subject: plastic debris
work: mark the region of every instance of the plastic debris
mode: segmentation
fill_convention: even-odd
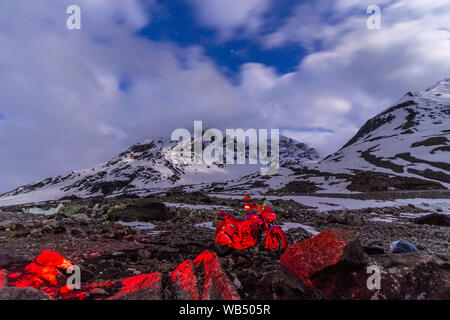
[[[416,246],[409,242],[401,240],[402,241],[396,241],[394,242],[390,245],[391,253],[410,253],[419,252],[419,251]]]

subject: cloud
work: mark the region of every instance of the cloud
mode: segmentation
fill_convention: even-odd
[[[70,170],[90,167],[113,156],[137,141],[159,136],[166,137],[176,128],[191,128],[194,120],[203,120],[204,126],[220,128],[294,128],[282,130],[285,134],[312,144],[324,155],[339,149],[367,119],[382,111],[408,91],[426,88],[441,78],[450,77],[450,8],[442,6],[441,0],[424,7],[419,0],[382,2],[382,31],[367,31],[365,11],[360,1],[320,1],[307,5],[301,4],[280,27],[264,37],[251,39],[269,47],[291,44],[309,48],[309,53],[292,73],[279,74],[275,69],[259,63],[250,62],[242,65],[236,83],[225,77],[215,63],[207,57],[200,46],[182,48],[173,43],[154,42],[136,35],[152,18],[153,1],[101,1],[79,0],[78,4],[82,10],[82,30],[67,30],[65,8],[73,2],[44,0],[34,1],[25,6],[17,1],[9,0],[0,3],[0,114],[4,117],[0,122],[0,177],[0,192]],[[190,0],[197,9],[199,21],[219,31],[221,37],[235,38],[258,32],[268,1],[226,1],[202,1]],[[300,128],[318,128],[314,132]]]
[[[342,136],[353,136],[357,132],[359,128],[354,127],[350,125],[339,128],[332,132],[328,132],[319,130],[308,131],[296,130],[282,130],[281,134],[296,140],[299,141],[306,141],[320,151],[320,156],[325,156],[332,153],[336,151],[336,145],[342,145]]]
[[[450,75],[450,25],[450,6],[444,6],[444,1],[426,2],[418,0],[404,1],[382,1],[382,30],[371,31],[366,28],[365,6],[370,2],[349,1],[323,1],[300,4],[289,19],[276,30],[262,38],[262,44],[268,47],[282,47],[287,44],[298,44],[311,52],[303,59],[291,79],[292,92],[289,93],[289,99],[296,97],[302,111],[301,115],[316,125],[330,129],[335,133],[288,132],[292,136],[308,139],[323,152],[330,152],[330,146],[336,146],[343,142],[341,138],[346,137],[369,118],[382,111],[408,91],[422,90],[439,80]],[[310,118],[307,108],[312,108],[316,114]]]
[[[200,23],[205,26],[215,29],[218,32],[221,39],[228,39],[233,36],[239,31],[241,36],[249,35],[255,32],[260,28],[263,21],[264,15],[270,7],[272,0],[210,0],[206,1],[202,0],[187,0],[194,8]]]

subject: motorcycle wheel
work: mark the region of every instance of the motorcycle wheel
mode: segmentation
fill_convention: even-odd
[[[269,254],[272,259],[274,260],[278,260],[284,252],[285,250],[286,249],[282,247],[282,239],[280,235],[278,234],[271,235],[276,238],[278,245],[279,245],[278,248],[272,249],[274,250],[269,250]]]

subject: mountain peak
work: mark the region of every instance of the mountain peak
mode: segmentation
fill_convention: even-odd
[[[352,172],[356,170],[380,172],[440,182],[444,186],[450,186],[450,168],[448,164],[449,136],[448,124],[450,120],[450,79],[444,79],[425,91],[416,93],[408,93],[394,105],[367,121],[353,138],[337,152],[324,159],[320,166],[322,170],[337,172]]]
[[[262,165],[246,165],[215,164],[211,165],[203,164],[179,164],[171,161],[171,152],[178,142],[172,142],[168,139],[149,139],[135,144],[109,161],[89,169],[70,172],[65,175],[51,177],[39,182],[20,187],[3,195],[2,198],[7,198],[13,202],[15,197],[20,201],[24,199],[54,200],[69,195],[84,196],[105,195],[116,195],[124,193],[131,193],[150,192],[157,190],[169,189],[180,186],[200,186],[205,184],[230,180],[258,172]],[[285,167],[295,167],[318,158],[317,152],[305,144],[280,135],[280,166]],[[203,148],[208,144],[204,143]]]
[[[435,100],[439,102],[448,103],[450,103],[450,78],[448,78],[438,82],[438,83],[424,91],[424,92],[419,93],[425,98]]]
[[[442,92],[446,92],[450,91],[450,78],[446,78],[437,82],[436,84],[426,90],[426,92],[433,91]]]

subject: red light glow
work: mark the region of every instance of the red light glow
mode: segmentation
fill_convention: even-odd
[[[197,279],[194,272],[194,263],[190,260],[186,260],[186,261],[177,266],[177,268],[172,272],[171,276],[172,282],[178,285],[183,290],[188,293],[189,298],[192,300],[199,300],[200,297],[197,286]]]
[[[159,272],[154,272],[156,273],[139,275],[123,279],[122,281],[123,287],[119,293],[118,293],[109,299],[117,299],[128,294],[144,290],[150,290],[154,289],[156,285],[161,279]]]

